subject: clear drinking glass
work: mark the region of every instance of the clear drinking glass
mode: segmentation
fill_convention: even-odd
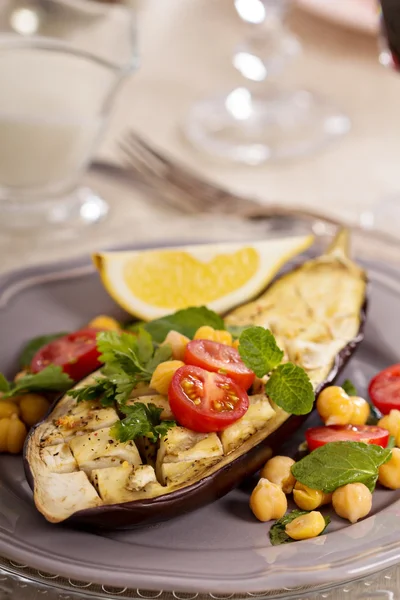
[[[58,226],[75,227],[95,223],[104,218],[108,211],[107,203],[93,190],[78,184],[94,153],[107,120],[115,93],[124,77],[136,67],[137,61],[133,14],[130,6],[121,2],[89,0],[0,0],[0,226],[3,230]]]
[[[186,136],[197,147],[214,156],[252,165],[300,156],[318,149],[330,141],[348,132],[350,125],[349,118],[322,96],[309,90],[286,88],[279,82],[287,65],[299,54],[301,47],[299,41],[287,28],[285,19],[291,0],[233,0],[238,15],[248,24],[248,34],[245,40],[236,47],[233,57],[233,64],[243,77],[243,85],[214,97],[201,100],[192,107],[184,125]]]

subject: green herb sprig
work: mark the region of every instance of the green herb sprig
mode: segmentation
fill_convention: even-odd
[[[16,382],[8,382],[4,375],[0,373],[0,391],[2,394],[2,399],[10,398],[24,393],[33,392],[62,392],[67,390],[73,386],[74,382],[67,374],[63,372],[61,366],[49,365],[37,374],[27,374],[22,377]]]
[[[155,442],[160,437],[164,436],[170,428],[176,426],[176,422],[171,420],[161,421],[160,416],[163,410],[152,403],[147,404],[139,402],[134,402],[133,404],[121,406],[120,410],[126,415],[124,419],[118,421],[111,427],[111,436],[122,442],[126,442],[144,436]]]
[[[372,444],[370,445],[360,442],[343,442],[331,442],[315,450],[292,466],[291,471],[297,481],[313,489],[321,490],[326,493],[330,493],[347,484],[359,482],[365,484],[372,493],[374,489],[378,478],[379,467],[391,459],[391,449]]]
[[[242,332],[239,338],[239,353],[244,363],[260,378],[270,373],[265,390],[272,401],[288,413],[296,415],[303,415],[311,412],[315,398],[312,384],[304,369],[290,362],[281,364],[284,355],[283,351],[279,348],[273,335],[269,330],[259,326],[253,326]]]

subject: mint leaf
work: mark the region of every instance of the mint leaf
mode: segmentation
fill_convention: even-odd
[[[279,366],[271,375],[267,382],[265,390],[270,399],[276,404],[288,413],[296,415],[303,415],[311,412],[315,398],[314,391],[310,380],[306,372],[300,367],[290,362]]]
[[[64,392],[73,386],[74,382],[67,374],[63,372],[61,366],[49,365],[37,374],[28,374],[19,379],[18,382],[9,384],[9,389],[4,393],[3,398],[9,398],[26,392],[47,391]],[[1,384],[4,388],[4,379]]]
[[[269,330],[259,326],[256,326],[245,329],[240,336],[239,341],[239,352],[242,359],[245,364],[249,368],[255,373],[257,377],[261,378],[269,373],[279,365],[283,359],[284,353],[278,346],[273,335]]]
[[[111,436],[122,442],[136,439],[138,437],[147,437],[153,441],[157,441],[158,438],[163,435],[172,427],[176,425],[176,421],[161,421],[160,416],[163,410],[151,403],[147,405],[139,402],[132,403],[134,404],[121,406],[120,409],[127,417],[115,423],[111,429]]]
[[[23,349],[20,355],[19,359],[19,363],[22,368],[29,367],[35,354],[44,346],[53,341],[63,337],[69,334],[66,332],[62,332],[58,333],[39,336],[34,338],[29,341]]]
[[[235,325],[225,324],[225,327],[227,331],[231,333],[231,334],[234,339],[238,339],[243,332],[250,327],[248,326],[250,325]]]
[[[357,390],[353,383],[348,379],[346,379],[341,386],[344,391],[350,396],[356,396],[358,395]]]
[[[6,393],[9,392],[10,388],[10,384],[2,373],[0,373],[0,392]]]
[[[378,475],[378,468],[391,458],[391,450],[375,445],[369,445],[359,442],[331,442],[318,448],[292,466],[291,470],[294,477],[303,484],[313,489],[318,489],[329,493],[340,487],[350,483],[360,482],[365,484],[370,490],[374,488]]]
[[[304,515],[308,514],[310,511],[293,510],[285,515],[280,519],[275,522],[270,529],[269,533],[270,541],[272,545],[279,545],[287,543],[291,543],[295,541],[287,535],[286,530],[285,532],[286,525],[290,523],[297,518]],[[325,522],[326,524],[324,530],[318,535],[323,535],[325,531],[331,520],[329,516],[324,516]]]
[[[165,339],[170,330],[174,330],[190,338],[192,338],[199,327],[207,325],[219,330],[225,329],[224,320],[218,315],[204,306],[192,307],[178,311],[170,315],[151,321],[147,323],[141,324],[150,334],[155,342],[162,343]],[[132,329],[135,330],[135,324]]]

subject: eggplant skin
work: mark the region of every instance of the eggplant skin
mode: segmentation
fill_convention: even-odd
[[[243,480],[257,472],[273,454],[277,452],[282,444],[300,428],[310,415],[291,416],[274,432],[247,452],[214,473],[200,480],[189,486],[170,493],[147,500],[138,500],[121,504],[106,505],[79,511],[64,521],[63,524],[83,528],[108,530],[113,529],[128,529],[166,520],[192,511],[217,500],[225,495],[240,484]],[[316,390],[316,396],[324,388],[333,383],[345,367],[364,337],[363,333],[366,320],[367,300],[365,300],[360,316],[360,329],[357,337],[345,346],[337,356],[333,367],[328,377]],[[34,490],[34,480],[28,461],[24,457],[24,465],[26,477],[30,487]]]
[[[188,485],[151,498],[142,499],[116,504],[106,504],[76,511],[61,523],[80,528],[102,530],[129,529],[162,521],[187,513],[219,499],[236,487],[246,478],[257,472],[265,463],[306,421],[309,415],[290,416],[282,411],[277,417],[276,428],[262,437],[254,439],[253,446],[245,444],[242,452],[210,473]],[[335,382],[363,339],[366,321],[368,289],[366,284],[359,313],[357,333],[336,355],[332,366],[323,381],[315,386],[315,396],[317,397],[321,390]],[[24,464],[27,481],[33,490],[35,486],[34,475],[31,470],[26,451],[34,430],[45,422],[60,400],[57,399],[50,410],[46,418],[32,429],[25,443],[24,456]]]

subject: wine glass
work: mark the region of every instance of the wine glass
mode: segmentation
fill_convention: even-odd
[[[39,228],[42,233],[61,228],[77,228],[98,222],[108,214],[108,204],[95,191],[80,183],[105,128],[114,96],[121,82],[137,65],[134,23],[131,7],[127,4],[92,0],[0,0],[0,228],[6,232]]]
[[[236,47],[233,57],[233,65],[244,78],[243,85],[224,93],[198,101],[191,109],[184,124],[184,129],[187,137],[193,145],[211,155],[250,165],[257,165],[268,161],[285,159],[303,155],[319,149],[326,144],[348,132],[351,122],[345,114],[336,108],[323,96],[305,89],[288,89],[279,84],[280,77],[288,64],[299,54],[301,47],[299,41],[287,28],[285,19],[291,0],[233,0],[238,15],[248,24],[248,37]]]
[[[380,27],[380,34],[378,39],[379,47],[379,61],[383,66],[399,71],[400,69],[400,0],[380,0]],[[360,216],[360,224],[365,229],[383,229],[388,230],[395,235],[399,236],[400,210],[400,194],[393,192],[379,199],[371,209],[362,212]]]

